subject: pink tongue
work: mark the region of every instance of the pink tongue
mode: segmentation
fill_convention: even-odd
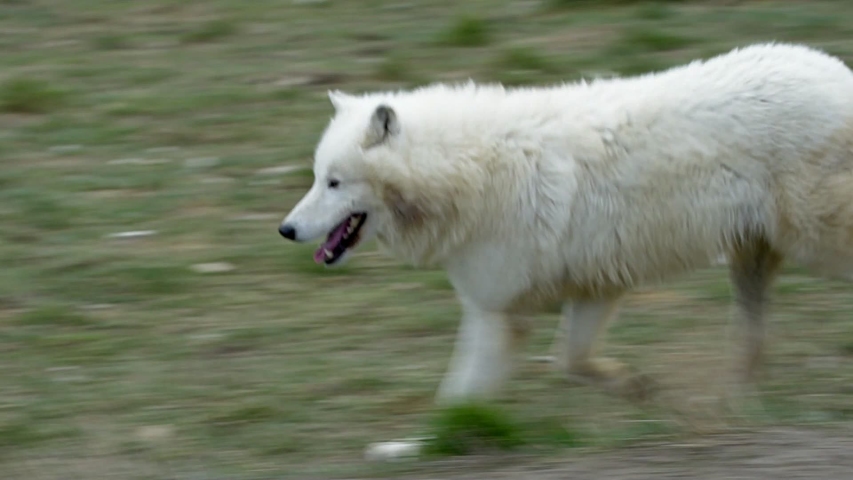
[[[324,263],[326,258],[325,249],[334,252],[335,249],[341,242],[345,232],[349,225],[349,219],[348,219],[330,233],[326,241],[317,250],[314,255],[314,259],[316,263]]]

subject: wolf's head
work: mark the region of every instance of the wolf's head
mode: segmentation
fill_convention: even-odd
[[[329,97],[335,109],[335,115],[326,129],[316,149],[313,168],[314,182],[310,189],[286,217],[279,227],[280,234],[287,239],[299,242],[307,242],[325,237],[314,256],[316,262],[331,266],[342,263],[354,248],[378,235],[381,240],[395,231],[415,224],[422,214],[421,207],[407,201],[403,185],[392,181],[391,177],[405,177],[401,174],[409,160],[404,145],[406,140],[401,122],[394,108],[380,98],[355,97],[339,92],[329,92]]]
[[[314,184],[281,223],[279,231],[285,238],[299,242],[310,242],[325,236],[314,257],[316,262],[328,265],[340,264],[359,245],[376,238],[381,246],[401,260],[417,265],[434,265],[448,260],[457,249],[477,236],[495,234],[494,226],[484,222],[502,215],[484,215],[484,209],[493,208],[505,213],[508,207],[491,198],[497,191],[500,198],[512,198],[510,183],[517,183],[516,167],[502,165],[495,152],[495,145],[483,139],[483,126],[489,116],[475,115],[478,109],[459,107],[459,100],[475,96],[478,87],[472,84],[455,87],[440,84],[410,92],[382,92],[357,96],[336,92],[328,92],[335,113],[314,152]],[[488,96],[479,100],[487,106],[494,103]],[[502,90],[492,89],[492,95],[502,95]]]

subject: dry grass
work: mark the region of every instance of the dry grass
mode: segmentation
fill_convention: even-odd
[[[742,2],[736,7],[717,7],[711,2],[671,2],[659,7],[618,3],[553,10],[513,1],[467,1],[463,8],[448,0],[400,4],[367,0],[310,4],[264,0],[250,2],[153,0],[148,2],[6,0],[0,10],[0,111],[0,219],[0,353],[0,465],[4,479],[270,478],[389,473],[361,463],[361,450],[367,443],[423,433],[433,413],[432,398],[447,361],[460,312],[442,273],[411,270],[366,248],[346,268],[329,272],[311,263],[311,247],[287,245],[276,234],[277,223],[309,185],[312,148],[330,114],[326,89],[360,90],[412,84],[417,79],[500,79],[510,69],[512,83],[544,83],[574,79],[589,71],[635,72],[673,64],[758,39],[805,40],[851,60],[853,9],[842,2]],[[592,450],[644,439],[677,437],[728,426],[717,414],[712,401],[727,360],[724,334],[729,298],[724,272],[717,268],[633,296],[604,349],[660,379],[668,395],[648,406],[630,405],[590,389],[570,387],[539,365],[526,363],[500,403],[521,426],[525,452],[557,451],[579,444]],[[849,287],[787,273],[778,287],[763,399],[766,410],[749,418],[758,423],[833,424],[853,419],[853,328]],[[529,352],[541,355],[548,346],[555,319],[544,314]],[[190,267],[211,262],[229,262],[235,269],[203,275]],[[112,233],[144,230],[156,233],[138,238],[110,238]]]

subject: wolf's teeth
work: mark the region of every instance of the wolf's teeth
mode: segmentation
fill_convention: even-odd
[[[324,249],[324,254],[327,259],[329,259],[333,258],[334,255],[332,251],[328,249]]]

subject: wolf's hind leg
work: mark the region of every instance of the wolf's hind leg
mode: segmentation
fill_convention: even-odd
[[[608,323],[615,315],[620,302],[620,297],[611,299],[583,300],[568,302],[563,306],[561,322],[552,349],[555,366],[567,375],[570,381],[597,386],[617,395],[633,399],[642,399],[648,396],[652,386],[650,380],[640,375],[633,374],[627,366],[614,359],[595,356],[595,346],[598,339],[606,329]]]
[[[769,290],[781,266],[783,259],[782,255],[777,252],[764,240],[757,240],[740,246],[733,250],[729,257],[729,271],[734,294],[733,331],[739,351],[736,357],[736,372],[737,380],[742,383],[753,383],[763,355],[766,332],[766,314]]]

